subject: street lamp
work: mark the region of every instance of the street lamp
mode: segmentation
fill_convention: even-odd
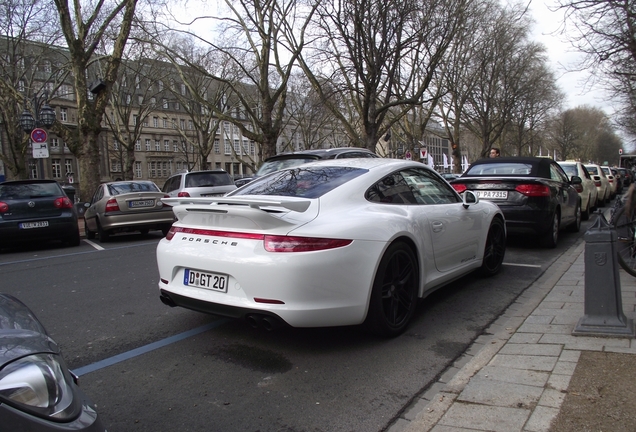
[[[19,119],[20,125],[25,132],[29,134],[37,127],[43,127],[50,128],[54,123],[56,119],[56,113],[48,104],[48,92],[46,91],[40,96],[34,93],[32,101],[32,106],[35,112],[35,117],[27,108],[27,102],[26,97],[24,105],[25,107],[23,112]]]

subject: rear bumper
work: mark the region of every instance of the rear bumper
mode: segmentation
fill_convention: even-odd
[[[140,228],[159,229],[171,226],[174,221],[174,214],[172,209],[154,212],[150,212],[127,214],[119,213],[105,214],[99,219],[103,229],[108,230]]]
[[[73,214],[44,219],[50,224],[46,227],[25,229],[21,229],[19,224],[24,221],[0,221],[0,243],[5,245],[23,241],[32,241],[65,240],[75,235],[79,232],[78,221],[76,216]]]
[[[537,210],[524,206],[517,208],[509,207],[500,207],[505,217],[507,230],[509,234],[543,234],[549,231],[552,227],[552,219],[553,211],[547,210]]]

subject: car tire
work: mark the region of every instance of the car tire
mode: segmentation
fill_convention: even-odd
[[[419,271],[416,257],[412,249],[404,243],[399,242],[391,244],[381,259],[373,284],[369,306],[365,324],[368,330],[377,335],[385,337],[396,337],[405,331],[416,309],[418,297]]]
[[[588,196],[587,205],[586,209],[581,213],[581,219],[584,220],[588,220],[590,215],[591,207],[591,196]]]
[[[569,232],[573,232],[575,233],[580,231],[581,223],[582,219],[582,215],[580,202],[576,205],[575,212],[575,221],[567,227]]]
[[[506,245],[505,224],[500,218],[494,218],[491,224],[487,235],[482,264],[480,269],[480,273],[485,276],[492,276],[500,271],[504,258]]]
[[[88,228],[88,226],[85,219],[84,227],[85,235],[87,239],[95,239],[96,234]]]
[[[104,243],[109,241],[110,233],[109,235],[108,231],[104,230],[98,220],[96,221],[97,227],[97,234],[99,242]]]
[[[553,215],[551,220],[550,229],[545,233],[541,239],[541,243],[544,247],[551,248],[556,248],[558,242],[559,232],[560,227],[559,224],[560,223],[559,219],[559,214],[556,210]]]

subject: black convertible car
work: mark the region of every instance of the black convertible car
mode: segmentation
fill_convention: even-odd
[[[574,232],[580,230],[581,218],[581,200],[574,186],[582,181],[579,176],[572,176],[570,180],[558,163],[549,158],[539,157],[502,157],[477,160],[461,177],[450,183],[459,194],[468,189],[476,193],[479,199],[490,200],[498,205],[505,216],[507,229],[510,234],[525,234],[538,236],[543,246],[556,248],[560,230],[566,228]]]

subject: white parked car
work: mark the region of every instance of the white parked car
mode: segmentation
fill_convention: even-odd
[[[611,198],[614,198],[616,196],[618,188],[618,179],[612,172],[610,167],[608,166],[601,166],[602,171],[604,172],[607,178],[610,185],[611,193]]]
[[[585,166],[594,181],[597,188],[598,194],[598,207],[602,207],[611,200],[611,187],[607,178],[605,174],[600,166],[595,164],[585,164]]]
[[[505,254],[506,232],[503,214],[494,203],[479,200],[472,192],[460,197],[439,174],[418,162],[374,158],[321,161],[285,169],[259,178],[224,197],[194,198],[167,198],[163,201],[172,206],[177,219],[166,238],[161,240],[157,248],[160,296],[165,304],[225,316],[247,319],[252,325],[271,328],[283,323],[296,327],[315,327],[365,324],[375,334],[394,336],[404,331],[413,315],[418,301],[444,285],[475,270],[489,276],[499,271]]]
[[[598,191],[591,175],[582,163],[577,161],[559,161],[558,163],[563,169],[570,179],[574,176],[578,176],[582,179],[582,183],[574,185],[581,198],[581,210],[582,219],[585,220],[589,219],[590,212],[597,207]]]

